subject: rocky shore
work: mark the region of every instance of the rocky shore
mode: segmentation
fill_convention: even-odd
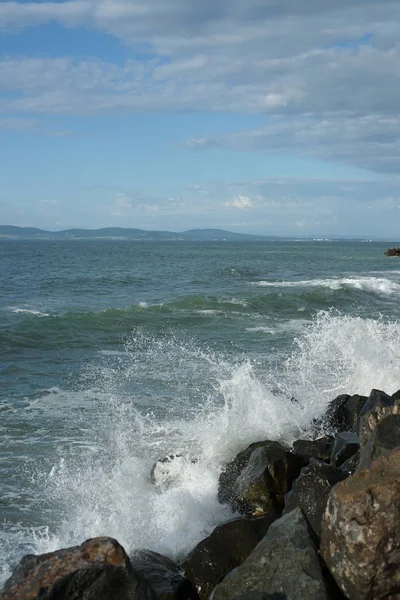
[[[0,593],[0,600],[220,600],[331,600],[345,598],[352,600],[400,600],[400,391],[390,396],[380,390],[372,390],[369,397],[342,395],[331,401],[323,422],[315,423],[315,431],[326,431],[331,435],[296,441],[291,448],[272,440],[257,441],[242,451],[224,469],[219,478],[218,500],[231,507],[235,518],[217,527],[208,537],[198,544],[180,564],[147,549],[129,556],[116,540],[104,537],[91,539],[78,546],[38,556],[28,555],[23,558]],[[181,457],[172,455],[157,462],[150,473],[154,485],[174,485],[168,478],[169,465]]]

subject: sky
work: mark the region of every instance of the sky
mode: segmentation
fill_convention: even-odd
[[[303,237],[356,237],[399,240],[400,213],[400,0],[132,0],[0,1],[0,224],[40,227],[51,230],[116,226],[181,231],[193,228],[220,228],[238,232]]]

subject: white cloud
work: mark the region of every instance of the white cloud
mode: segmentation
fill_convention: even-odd
[[[260,130],[221,136],[207,135],[187,141],[193,147],[227,146],[242,150],[294,153],[307,157],[336,161],[381,172],[398,172],[400,165],[400,68],[400,3],[396,0],[303,0],[226,0],[195,2],[184,0],[71,0],[64,2],[0,2],[0,28],[8,32],[53,22],[69,28],[86,27],[118,37],[136,57],[143,47],[150,58],[145,60],[127,59],[123,65],[95,59],[5,57],[0,63],[0,111],[5,115],[0,121],[0,128],[37,131],[36,116],[109,114],[159,110],[233,112],[260,114],[274,119],[272,124]],[[70,133],[52,125],[49,135],[63,135]]]
[[[225,206],[228,206],[240,209],[245,209],[253,207],[253,202],[248,197],[241,194],[237,195],[232,201],[229,201],[225,202]]]

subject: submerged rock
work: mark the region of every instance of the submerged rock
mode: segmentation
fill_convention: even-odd
[[[271,598],[276,599],[281,598],[287,600],[326,600],[327,594],[318,557],[309,533],[307,523],[300,509],[296,509],[273,523],[264,537],[243,564],[228,575],[215,589],[211,596],[212,600],[234,600]]]
[[[179,573],[179,567],[169,559],[157,553],[149,551],[138,551],[131,558],[131,562],[135,570],[140,573],[143,577],[156,592],[161,600],[199,600],[199,596],[193,583]]]
[[[322,525],[321,553],[330,571],[341,589],[349,600],[384,600],[400,598],[400,512],[399,508],[400,488],[400,447],[388,455],[377,459],[369,469],[356,473],[334,487],[329,497]]]
[[[291,487],[293,481],[299,475],[301,468],[307,463],[304,459],[290,452],[276,442],[266,441],[251,446],[237,456],[233,462],[228,465],[220,477],[218,497],[220,501],[229,503],[233,509],[245,514],[279,516],[284,506],[284,496]]]
[[[333,485],[345,479],[347,475],[343,471],[319,461],[312,459],[310,463],[307,467],[303,468],[299,476],[294,482],[291,490],[285,497],[285,504],[284,515],[297,508],[301,509],[318,541],[321,535],[321,525],[329,494]]]
[[[158,596],[141,575],[132,566],[122,546],[113,538],[101,537],[87,540],[81,545],[38,556],[28,555],[23,558],[4,587],[3,592],[0,596],[1,600],[159,600]]]
[[[308,461],[312,458],[324,461],[329,461],[332,452],[334,441],[334,436],[325,436],[314,440],[296,440],[293,444],[293,453],[301,457],[306,461]]]
[[[153,466],[150,473],[150,481],[163,492],[182,483],[185,471],[189,463],[189,462],[186,458],[179,454],[171,454],[156,461]]]
[[[184,561],[183,566],[186,576],[195,584],[201,599],[206,600],[213,589],[223,578],[228,572],[242,564],[266,532],[271,523],[271,519],[265,518],[241,518],[230,521],[219,526],[205,539],[196,546]]]

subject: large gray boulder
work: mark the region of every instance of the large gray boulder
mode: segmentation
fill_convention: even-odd
[[[368,470],[360,471],[334,486],[329,497],[323,520],[320,552],[338,585],[349,600],[394,600],[400,597],[400,447],[388,455],[377,459]]]
[[[327,594],[319,560],[308,530],[307,522],[299,508],[273,522],[265,536],[243,564],[229,574],[215,589],[211,596],[212,600],[228,600],[272,598],[290,600],[327,600]]]
[[[37,556],[31,555],[25,556],[5,584],[3,591],[0,595],[0,600],[159,600],[158,596],[145,580],[132,566],[122,546],[113,538],[101,537],[88,540],[81,545]]]

